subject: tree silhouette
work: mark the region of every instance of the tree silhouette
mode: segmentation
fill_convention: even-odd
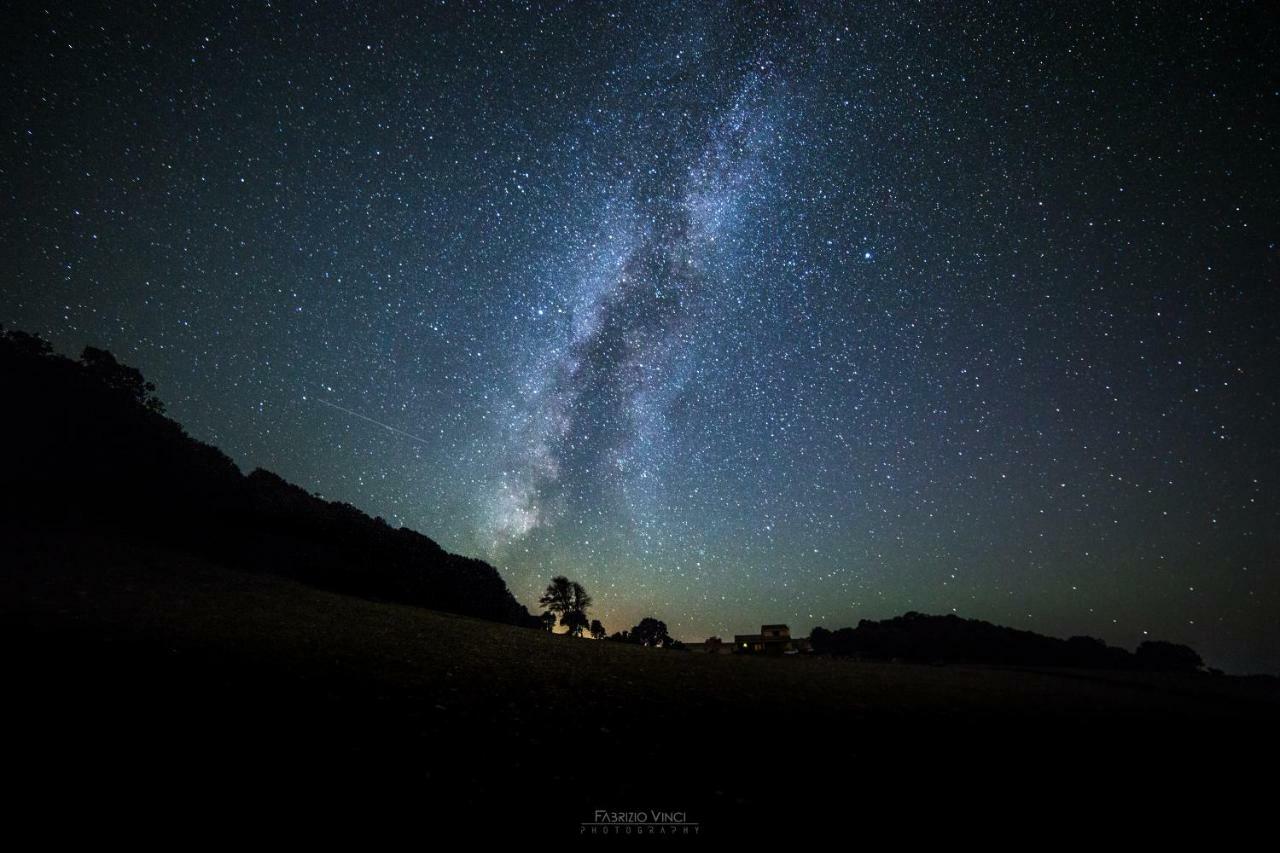
[[[601,622],[597,619],[591,621],[589,631],[592,637],[598,640],[603,639],[607,636],[607,632]]]
[[[674,642],[668,633],[665,623],[652,617],[645,617],[630,632],[631,641],[645,646],[670,647]]]
[[[561,617],[571,609],[574,594],[573,585],[566,576],[555,576],[538,601],[554,616]]]
[[[1145,641],[1137,647],[1134,658],[1138,668],[1157,671],[1197,672],[1204,664],[1200,656],[1191,647],[1164,641]]]
[[[39,336],[18,330],[6,330],[0,325],[0,347],[3,347],[7,354],[11,354],[20,358],[44,358],[52,355],[52,347],[50,343]]]
[[[568,633],[573,636],[580,636],[588,626],[588,619],[585,613],[580,610],[572,610],[563,616],[561,622],[568,630]]]
[[[593,601],[578,582],[569,580],[564,576],[555,576],[538,602],[550,612],[559,615],[560,624],[566,627],[569,635],[579,637],[589,624],[586,612]]]
[[[98,379],[104,386],[125,396],[154,412],[164,413],[164,405],[154,393],[156,389],[153,383],[146,381],[141,372],[135,368],[119,363],[110,352],[93,347],[85,347],[80,360],[84,368]]]
[[[552,632],[557,620],[556,614],[549,611],[543,611],[539,617],[543,628],[548,632]]]

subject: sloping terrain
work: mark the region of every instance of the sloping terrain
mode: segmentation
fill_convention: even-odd
[[[1239,775],[1245,764],[1274,760],[1277,701],[1270,682],[1206,676],[1006,670],[854,662],[819,658],[768,659],[709,656],[549,635],[539,631],[327,592],[105,532],[27,527],[4,531],[15,559],[3,575],[0,597],[15,769],[31,791],[55,791],[57,803],[130,804],[233,819],[253,808],[279,808],[405,809],[424,824],[461,821],[483,832],[571,838],[597,809],[685,810],[704,832],[722,836],[849,820],[850,808],[867,828],[905,810],[1133,809],[1141,798],[1202,808],[1206,798],[1262,796]]]
[[[0,422],[0,512],[14,525],[78,521],[117,528],[118,534],[254,571],[284,576],[339,593],[404,603],[516,625],[537,626],[539,622],[512,595],[498,571],[483,561],[449,553],[428,537],[403,527],[397,529],[345,503],[326,500],[259,468],[245,476],[221,450],[188,436],[180,424],[163,415],[163,406],[141,374],[105,351],[87,347],[78,362],[54,353],[48,343],[33,335],[0,329],[0,399],[10,404]]]

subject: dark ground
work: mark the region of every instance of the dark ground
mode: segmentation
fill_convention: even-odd
[[[1081,832],[1232,826],[1260,819],[1273,807],[1279,701],[1272,682],[1225,677],[919,666],[808,658],[763,659],[708,656],[568,638],[415,608],[347,597],[103,534],[1,527],[7,540],[0,592],[9,776],[20,792],[12,814],[46,822],[65,820],[134,832],[171,825],[223,830],[301,825],[322,833],[329,824],[413,825],[415,847],[455,835],[605,843],[579,834],[596,809],[683,811],[703,838],[829,840],[938,833],[975,840],[1026,826],[1041,840]]]

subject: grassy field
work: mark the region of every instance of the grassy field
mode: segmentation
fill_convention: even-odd
[[[13,562],[0,584],[11,737],[9,766],[25,781],[34,803],[93,804],[230,820],[250,814],[397,812],[427,826],[461,825],[476,834],[577,838],[597,809],[684,811],[703,836],[735,836],[826,827],[883,827],[907,814],[1045,813],[1134,809],[1139,802],[1203,811],[1265,795],[1244,776],[1246,766],[1275,765],[1277,702],[1272,685],[1233,678],[918,666],[807,658],[714,657],[560,637],[431,611],[340,596],[113,537],[11,530]]]

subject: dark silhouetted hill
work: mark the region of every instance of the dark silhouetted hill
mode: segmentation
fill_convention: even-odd
[[[0,330],[0,398],[3,402],[0,439],[6,485],[2,499],[6,525],[46,525],[64,531],[109,529],[128,537],[186,549],[247,569],[285,576],[329,590],[533,627],[540,625],[510,593],[498,571],[482,561],[449,554],[430,538],[405,528],[395,529],[347,504],[326,501],[260,468],[245,477],[222,451],[189,437],[178,423],[166,417],[152,387],[136,369],[120,364],[109,352],[89,347],[78,362],[54,353],[46,341],[23,332]]]
[[[812,629],[810,641],[815,652],[874,660],[900,660],[913,662],[1065,667],[1099,669],[1194,672],[1204,667],[1200,656],[1189,647],[1161,641],[1143,642],[1134,653],[1092,637],[1078,636],[1065,640],[953,615],[937,616],[912,612],[884,621],[861,620],[857,627],[832,631],[819,627]]]

